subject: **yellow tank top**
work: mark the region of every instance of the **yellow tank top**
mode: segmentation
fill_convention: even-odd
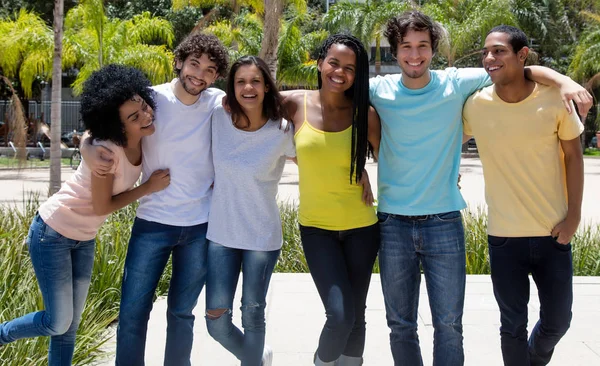
[[[362,199],[362,187],[349,181],[352,127],[339,132],[326,132],[315,128],[307,121],[306,106],[306,93],[304,99],[304,123],[294,134],[299,173],[299,190],[300,194],[299,215],[299,221],[301,225],[336,231],[353,229],[372,225],[378,221],[374,208],[365,205]]]

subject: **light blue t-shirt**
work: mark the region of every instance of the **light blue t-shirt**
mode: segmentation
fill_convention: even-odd
[[[401,83],[401,74],[378,76],[370,80],[370,101],[380,116],[382,132],[379,156],[378,181],[378,211],[402,215],[421,215],[442,213],[464,209],[466,205],[457,185],[459,172],[462,137],[462,108],[467,98],[475,91],[492,83],[484,68],[449,68],[445,70],[432,70],[430,83],[421,89],[408,89]]]

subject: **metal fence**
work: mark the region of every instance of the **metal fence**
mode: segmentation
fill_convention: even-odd
[[[70,132],[74,130],[81,131],[85,129],[80,116],[80,101],[62,101],[61,120],[61,129],[63,133]],[[51,101],[38,102],[34,101],[28,101],[29,112],[28,116],[37,119],[39,119],[50,125],[51,123]],[[9,106],[10,102],[5,100],[0,100],[0,120],[3,121]]]

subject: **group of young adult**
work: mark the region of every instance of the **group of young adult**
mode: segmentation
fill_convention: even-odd
[[[256,56],[245,56],[234,62],[228,74],[226,92],[208,87],[228,69],[227,51],[214,35],[192,34],[174,50],[176,79],[148,90],[149,83],[136,69],[112,65],[95,72],[88,82],[82,97],[82,118],[91,135],[82,145],[83,165],[59,192],[42,205],[29,231],[28,242],[46,310],[0,324],[0,345],[25,337],[51,335],[49,365],[71,365],[77,327],[90,281],[95,234],[108,213],[140,199],[124,268],[116,354],[116,365],[144,365],[147,324],[156,287],[170,256],[173,262],[168,298],[165,365],[190,365],[194,320],[192,311],[206,282],[206,323],[209,334],[247,366],[272,365],[273,353],[265,343],[265,297],[283,243],[276,193],[287,158],[296,161],[299,171],[299,223],[304,254],[327,315],[314,357],[314,365],[361,365],[365,341],[365,309],[372,268],[378,253],[393,358],[396,365],[423,365],[416,328],[421,266],[425,276],[434,326],[434,365],[463,365],[462,323],[465,283],[465,250],[461,211],[466,206],[457,186],[461,145],[466,135],[476,135],[483,165],[489,211],[489,242],[494,292],[500,306],[502,350],[506,365],[543,365],[549,361],[554,347],[569,325],[572,297],[570,240],[579,224],[583,177],[582,158],[577,139],[583,128],[569,100],[576,101],[583,115],[591,105],[589,93],[571,80],[547,68],[523,66],[528,52],[526,35],[514,27],[494,27],[486,38],[483,56],[484,69],[429,70],[443,30],[426,15],[413,10],[390,20],[385,32],[402,73],[368,79],[368,55],[357,37],[337,34],[325,40],[318,57],[318,89],[279,92],[265,62]],[[542,309],[540,319],[528,342],[526,329],[530,271],[538,285]],[[364,164],[370,151],[378,161],[378,213],[372,208],[373,198]],[[242,331],[232,323],[233,299],[242,270]],[[142,184],[130,190],[142,171]]]

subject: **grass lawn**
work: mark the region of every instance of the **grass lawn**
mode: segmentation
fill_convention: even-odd
[[[49,167],[50,165],[50,160],[48,159],[42,160],[35,158],[29,160],[25,160],[21,161],[17,159],[5,157],[0,157],[0,168],[15,168],[15,169],[19,168],[24,169],[28,168]],[[70,166],[70,158],[64,158],[60,160],[62,166]]]
[[[586,148],[584,152],[584,156],[596,156],[600,157],[600,149],[596,148]]]

